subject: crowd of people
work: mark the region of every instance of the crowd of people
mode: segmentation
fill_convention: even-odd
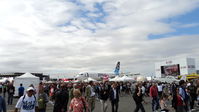
[[[17,102],[14,112],[18,112],[20,109],[20,112],[46,112],[47,103],[51,103],[53,106],[53,112],[94,112],[96,100],[101,103],[101,112],[107,112],[108,106],[110,101],[112,112],[118,112],[120,98],[127,95],[132,97],[136,105],[134,112],[138,112],[140,109],[142,112],[146,112],[143,104],[151,104],[152,110],[154,112],[162,111],[160,112],[189,112],[196,107],[196,103],[199,99],[199,80],[188,82],[181,80],[178,84],[176,83],[168,84],[170,83],[152,82],[110,82],[106,81],[102,82],[95,82],[91,81],[87,83],[84,82],[80,83],[66,83],[62,82],[54,83],[48,84],[50,83],[43,83],[41,82],[37,88],[31,85],[25,90],[22,83],[18,88],[17,86],[18,92],[18,96],[20,97]],[[13,101],[13,96],[15,91],[15,87],[11,83],[4,87],[4,85],[0,87],[0,92],[3,92],[3,94],[0,98],[0,112],[6,112],[5,92],[8,94],[7,103],[8,105],[12,105]],[[150,96],[151,101],[146,101],[147,97],[149,99]]]

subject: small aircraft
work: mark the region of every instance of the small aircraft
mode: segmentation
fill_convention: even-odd
[[[91,78],[96,80],[100,80],[104,78],[109,78],[113,77],[117,75],[119,75],[120,67],[120,62],[117,62],[116,67],[114,71],[114,73],[108,73],[98,72],[100,73],[96,72],[98,73],[94,72],[82,72],[75,76],[75,78],[77,78],[79,80],[84,80],[90,77]]]

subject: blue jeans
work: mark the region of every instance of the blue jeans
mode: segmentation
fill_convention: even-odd
[[[159,101],[158,97],[153,97],[152,102],[152,111],[158,110],[159,106]]]

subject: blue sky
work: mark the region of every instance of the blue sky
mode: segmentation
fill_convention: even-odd
[[[176,29],[172,32],[171,32],[164,34],[160,34],[158,35],[152,34],[147,37],[150,39],[154,39],[170,37],[174,36],[189,35],[194,35],[199,34],[199,8],[198,8],[194,10],[185,14],[178,16],[174,16],[176,17],[169,18],[162,20],[164,23],[171,24],[176,24],[171,28]],[[184,27],[182,26],[186,26],[187,24],[187,27]]]

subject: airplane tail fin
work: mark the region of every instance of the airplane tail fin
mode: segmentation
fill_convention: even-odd
[[[114,71],[115,75],[119,75],[120,66],[120,62],[117,62],[116,67]]]

